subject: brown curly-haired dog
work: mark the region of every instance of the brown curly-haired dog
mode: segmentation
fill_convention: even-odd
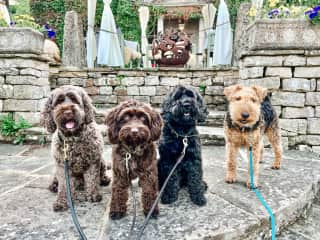
[[[119,219],[125,216],[127,208],[126,204],[128,199],[128,188],[131,184],[131,180],[139,177],[139,184],[142,189],[142,203],[145,216],[151,208],[154,201],[157,197],[158,187],[158,176],[156,154],[156,146],[154,142],[159,139],[161,133],[162,121],[160,114],[147,105],[137,101],[132,100],[124,102],[111,110],[106,116],[106,124],[108,127],[108,134],[110,142],[113,144],[112,155],[113,182],[112,183],[112,196],[110,210],[110,219]],[[159,213],[158,207],[156,207],[153,213],[152,217],[156,218]],[[127,169],[125,157],[131,155]]]
[[[263,141],[263,135],[266,134],[275,152],[275,159],[272,166],[273,169],[280,169],[282,153],[281,135],[278,118],[276,113],[270,102],[270,98],[267,93],[267,90],[258,86],[247,87],[240,85],[234,85],[224,89],[224,93],[229,101],[228,111],[225,118],[224,125],[226,144],[226,161],[227,165],[226,182],[229,183],[234,183],[236,180],[237,166],[237,162],[236,158],[241,146],[249,148],[250,143],[252,144],[254,177],[254,183],[255,187],[258,187],[259,168],[259,162],[262,161],[264,148]],[[249,171],[248,169],[247,187],[250,188]]]
[[[64,141],[69,145],[68,158],[70,166],[69,174],[72,197],[76,199],[76,189],[84,185],[86,196],[86,200],[93,202],[101,201],[102,197],[99,191],[99,184],[107,185],[110,181],[105,174],[105,166],[102,155],[103,151],[103,138],[97,127],[94,117],[94,110],[89,97],[82,88],[73,86],[63,86],[52,91],[45,105],[44,111],[42,113],[42,123],[46,128],[48,132],[53,133],[51,150],[53,158],[55,159],[56,171],[54,179],[49,188],[53,192],[58,191],[57,199],[52,208],[56,211],[66,210],[68,207],[66,195],[65,175],[64,170],[65,165],[64,156]]]

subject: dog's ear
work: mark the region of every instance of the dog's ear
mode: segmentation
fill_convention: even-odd
[[[85,123],[88,124],[94,121],[94,108],[93,106],[90,98],[85,90],[81,89],[82,101],[83,101],[85,116]]]
[[[161,117],[159,113],[153,109],[149,109],[148,112],[151,118],[150,128],[151,136],[152,141],[154,141],[158,140],[161,134],[162,126],[163,126],[163,122]]]
[[[208,111],[205,103],[203,98],[200,93],[196,90],[195,91],[196,97],[198,109],[198,117],[197,121],[200,122],[204,122],[206,120],[208,113]]]
[[[105,123],[108,127],[108,137],[111,144],[117,144],[119,141],[118,134],[119,136],[119,130],[117,125],[117,121],[118,109],[116,106],[115,108],[113,108],[109,111],[106,114],[105,119]]]
[[[57,127],[54,121],[53,116],[53,107],[52,105],[53,101],[54,93],[51,93],[48,98],[46,102],[43,110],[41,114],[40,125],[46,128],[49,133],[54,133]]]
[[[263,103],[263,101],[267,95],[268,93],[267,89],[259,86],[255,86],[255,85],[251,87],[256,93],[261,103],[262,101]]]
[[[171,105],[173,101],[174,103],[174,97],[177,91],[177,88],[175,88],[175,89],[169,92],[165,97],[161,106],[161,115],[164,121],[170,121],[171,115]]]
[[[237,85],[234,85],[224,88],[224,93],[228,100],[230,100],[231,96],[236,92],[242,89],[243,87],[243,86],[239,84],[235,84]]]

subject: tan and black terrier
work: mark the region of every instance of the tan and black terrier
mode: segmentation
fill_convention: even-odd
[[[139,178],[139,184],[142,189],[142,202],[145,216],[147,215],[157,197],[158,191],[158,175],[156,153],[156,146],[154,142],[158,140],[160,136],[162,127],[162,120],[160,114],[146,104],[134,100],[130,100],[122,103],[107,113],[106,120],[106,124],[108,127],[108,134],[110,142],[113,144],[112,155],[112,168],[113,172],[112,191],[112,196],[110,208],[110,219],[119,219],[125,216],[127,208],[126,204],[128,199],[128,190],[132,179]],[[159,212],[158,207],[156,207],[152,214],[152,218],[156,218]]]
[[[226,182],[229,183],[233,183],[236,181],[237,169],[237,157],[240,147],[245,147],[248,151],[248,157],[249,155],[249,146],[252,145],[253,157],[254,181],[255,187],[258,187],[259,168],[259,163],[262,159],[264,150],[263,139],[263,135],[266,134],[274,150],[275,155],[275,159],[272,166],[273,169],[280,169],[282,153],[281,136],[278,117],[275,110],[272,106],[266,89],[258,86],[247,87],[240,85],[234,85],[224,89],[224,93],[229,101],[228,111],[225,117],[224,126],[226,145],[226,161],[227,165]],[[247,187],[250,188],[249,162],[248,165],[248,174]]]

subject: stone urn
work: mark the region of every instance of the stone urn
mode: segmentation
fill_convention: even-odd
[[[248,50],[283,50],[306,49],[311,50],[320,48],[320,27],[312,24],[308,20],[284,19],[265,19],[261,20],[257,20],[251,25],[248,28],[247,35],[248,33]]]
[[[28,53],[41,54],[43,50],[44,38],[43,34],[31,28],[10,27],[2,27],[0,30],[0,53]]]

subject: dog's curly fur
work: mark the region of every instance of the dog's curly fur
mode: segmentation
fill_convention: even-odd
[[[196,127],[197,122],[205,121],[208,113],[207,109],[202,97],[195,88],[190,87],[178,86],[166,97],[162,106],[162,115],[164,122],[164,126],[160,141],[159,149],[160,159],[158,163],[159,179],[159,187],[161,187],[166,179],[181,153],[183,148],[182,137],[175,134],[193,136],[188,138],[188,145],[184,158],[170,179],[161,198],[162,203],[167,204],[177,201],[179,191],[182,186],[187,186],[192,202],[200,206],[205,205],[206,201],[204,194],[207,186],[203,180],[201,149],[200,139]]]
[[[51,149],[53,158],[55,159],[56,171],[54,179],[49,188],[53,192],[58,191],[58,196],[52,208],[56,211],[62,211],[68,209],[66,194],[66,190],[64,169],[65,165],[64,156],[64,140],[69,145],[68,158],[70,166],[70,182],[72,197],[77,198],[76,191],[79,187],[84,186],[86,195],[86,200],[93,202],[101,201],[102,196],[99,192],[99,183],[106,185],[111,181],[105,174],[105,166],[102,155],[103,151],[103,139],[94,119],[94,110],[89,97],[82,88],[73,86],[63,86],[52,91],[45,105],[42,115],[41,123],[45,126],[48,132],[53,133]]]
[[[226,144],[226,161],[227,165],[226,182],[229,183],[233,183],[236,181],[237,167],[237,162],[236,158],[240,147],[243,146],[249,149],[249,145],[252,144],[253,158],[254,180],[254,186],[258,188],[259,167],[259,163],[262,159],[264,150],[263,141],[263,136],[266,134],[275,152],[275,159],[272,166],[273,169],[279,169],[281,164],[282,150],[281,135],[278,117],[270,102],[270,98],[267,93],[267,89],[257,86],[247,87],[240,85],[234,85],[224,89],[224,93],[228,100],[228,111],[225,118],[224,125]],[[248,168],[247,183],[247,187],[251,188],[249,170]],[[249,150],[247,154],[249,155]]]
[[[154,142],[158,140],[161,134],[162,122],[160,114],[146,104],[133,100],[124,102],[111,110],[106,115],[106,124],[108,127],[108,134],[110,142],[113,144],[112,155],[112,168],[113,172],[112,195],[110,210],[110,219],[119,219],[125,216],[127,208],[126,204],[128,199],[128,188],[131,184],[131,180],[139,177],[139,183],[142,190],[142,203],[145,216],[151,208],[153,203],[157,196],[158,188],[158,175],[156,157],[156,146]],[[127,174],[125,156],[129,153],[132,155],[129,161],[129,174]],[[159,212],[158,205],[153,213],[152,217],[156,218]]]

